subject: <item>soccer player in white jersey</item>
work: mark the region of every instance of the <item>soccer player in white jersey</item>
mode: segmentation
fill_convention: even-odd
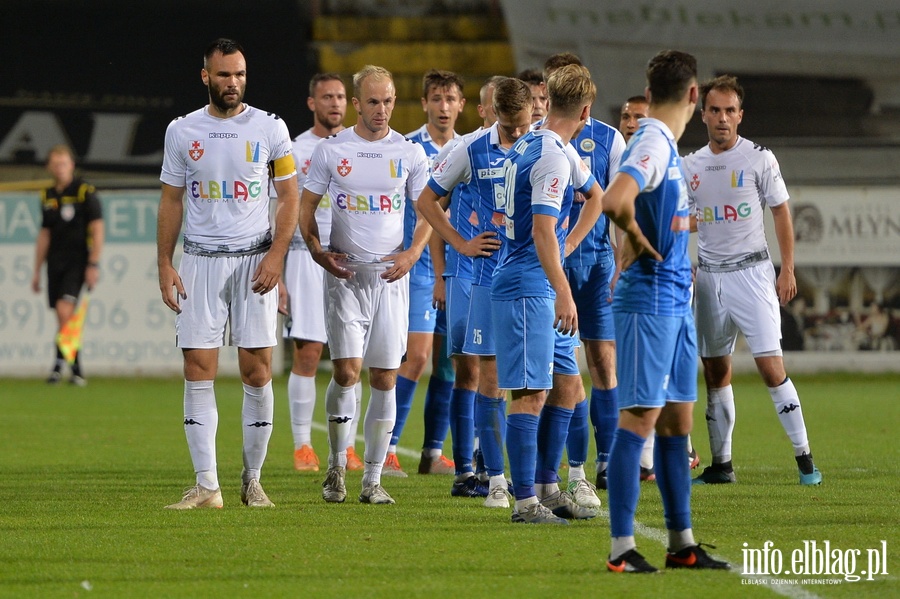
[[[322,496],[327,502],[343,502],[346,497],[345,478],[347,436],[355,411],[355,388],[363,366],[368,367],[371,394],[363,426],[365,445],[361,503],[390,504],[395,502],[381,485],[381,474],[396,414],[395,387],[397,370],[407,346],[408,310],[408,273],[428,242],[431,229],[423,219],[418,222],[411,246],[403,251],[403,213],[406,202],[416,200],[428,176],[428,160],[422,147],[388,127],[396,97],[392,75],[382,67],[367,65],[353,76],[353,105],[358,115],[356,125],[320,142],[314,151],[301,199],[300,228],[313,258],[326,270],[326,328],[334,374],[326,392],[326,411],[328,415],[329,465]],[[315,209],[326,192],[331,198],[333,218],[329,248],[322,247],[315,217]]]
[[[505,78],[495,81],[492,102],[497,120],[493,125],[463,136],[447,154],[443,154],[420,198],[420,211],[438,233],[460,254],[472,260],[473,278],[468,290],[462,281],[451,280],[451,313],[461,313],[453,303],[461,296],[468,305],[462,347],[456,346],[453,351],[479,356],[477,393],[460,389],[454,393],[454,404],[459,406],[455,432],[462,442],[454,438],[454,459],[456,463],[456,479],[451,490],[451,495],[468,497],[485,496],[486,507],[508,507],[509,503],[504,468],[503,447],[505,408],[505,394],[497,385],[495,339],[490,313],[490,283],[495,268],[503,230],[502,195],[504,176],[502,165],[511,146],[530,129],[531,99],[527,86],[518,79]],[[471,426],[464,426],[475,418],[486,470],[490,478],[488,487],[481,485],[475,477],[471,458],[473,443]],[[459,196],[470,199],[465,209],[460,201],[447,216],[439,203],[461,183],[463,188]]]
[[[646,437],[656,431],[655,460],[657,485],[660,491],[668,535],[667,568],[727,569],[729,563],[713,559],[694,541],[691,521],[689,464],[685,458],[696,394],[696,339],[691,307],[691,267],[688,252],[689,223],[688,198],[676,145],[693,113],[698,97],[696,58],[683,52],[666,50],[651,58],[647,70],[649,113],[628,145],[620,167],[604,196],[604,213],[625,233],[620,251],[621,274],[614,291],[613,306],[615,320],[620,414],[608,464],[608,494],[612,542],[607,567],[611,572],[644,573],[658,572],[635,548],[634,519],[640,492],[640,456]]]
[[[444,340],[446,333],[446,315],[432,304],[435,280],[431,254],[427,246],[410,272],[410,300],[409,329],[406,359],[400,366],[397,379],[397,418],[383,472],[385,476],[406,477],[396,455],[396,449],[411,407],[418,382],[423,373],[429,358],[433,353],[433,367],[426,394],[424,412],[425,436],[418,470],[419,474],[453,474],[454,463],[442,455],[443,443],[450,426],[450,407],[453,378],[452,366],[444,348]],[[433,69],[424,74],[422,104],[428,122],[407,136],[421,145],[431,162],[443,147],[456,137],[455,124],[464,107],[463,79],[453,72]],[[404,248],[411,243],[416,221],[415,203],[409,202],[405,208]],[[440,331],[436,326],[439,321],[444,321]]]
[[[218,421],[214,384],[217,371],[219,347],[224,344],[226,328],[230,328],[230,343],[237,346],[243,390],[243,463],[241,501],[252,507],[273,506],[258,482],[272,431],[273,399],[271,380],[272,347],[277,343],[278,292],[272,293],[281,279],[285,255],[297,224],[298,194],[295,165],[287,127],[280,118],[243,103],[247,72],[243,49],[234,40],[218,39],[206,49],[201,77],[208,89],[210,104],[172,122],[166,131],[157,233],[159,282],[163,302],[176,313],[176,342],[184,356],[184,427],[197,481],[171,509],[223,507],[216,466],[215,440]],[[268,185],[271,176],[278,199],[273,237],[269,222]],[[184,255],[178,271],[173,267],[173,255],[184,216]]]
[[[506,440],[515,500],[512,522],[566,524],[565,518],[592,518],[598,512],[575,504],[568,492],[559,490],[557,473],[574,407],[584,399],[584,387],[575,354],[578,319],[575,303],[563,267],[563,257],[590,232],[600,214],[602,192],[593,175],[569,143],[586,123],[597,90],[586,67],[570,64],[555,71],[547,81],[550,109],[544,125],[519,139],[504,160],[505,238],[491,285],[492,315],[496,346],[498,386],[511,391]],[[569,214],[575,191],[585,193],[585,206],[578,223],[569,231]]]
[[[685,158],[684,164],[692,207],[691,225],[697,231],[699,266],[696,279],[696,304],[698,343],[707,389],[706,419],[713,462],[694,480],[695,484],[735,483],[731,452],[735,415],[734,396],[731,384],[731,357],[739,330],[744,334],[761,376],[771,396],[778,417],[792,444],[802,485],[819,485],[823,477],[814,464],[798,394],[783,365],[779,303],[784,306],[797,294],[793,257],[793,226],[788,202],[789,196],[773,152],[738,135],[737,129],[742,119],[743,88],[733,76],[721,76],[701,85],[702,118],[708,129],[709,144]],[[776,279],[765,236],[763,214],[767,205],[772,212],[781,258],[781,269]]]
[[[284,336],[293,340],[293,359],[287,386],[294,450],[294,469],[302,471],[319,471],[319,459],[312,447],[311,427],[316,398],[316,374],[326,339],[324,300],[324,270],[312,259],[298,228],[295,232],[285,263],[284,283],[289,297],[289,317],[285,321]],[[313,113],[313,127],[296,137],[293,142],[293,151],[298,170],[298,184],[301,190],[308,171],[313,150],[320,140],[343,129],[347,103],[344,85],[340,75],[333,73],[319,73],[310,80],[307,106]],[[322,242],[327,245],[331,226],[331,212],[330,197],[324,195],[316,212],[316,217]],[[347,470],[362,470],[362,464],[353,447],[355,429],[349,437]],[[357,416],[359,412],[360,387],[357,391]]]

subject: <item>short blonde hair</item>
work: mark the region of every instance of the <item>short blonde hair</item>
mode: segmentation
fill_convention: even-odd
[[[596,87],[587,68],[581,65],[571,64],[559,68],[551,73],[548,78],[547,85],[551,111],[566,114],[579,110],[583,105],[592,103],[596,97]]]
[[[49,152],[48,150],[46,161],[49,162],[50,158],[55,155],[66,155],[74,162],[76,161],[76,157],[74,152],[72,148],[65,144],[57,144],[50,148]]]
[[[359,71],[353,75],[353,83],[354,95],[357,99],[362,100],[361,95],[361,86],[363,81],[370,76],[375,78],[377,80],[387,79],[393,83],[393,78],[391,72],[382,67],[373,65],[366,65]]]

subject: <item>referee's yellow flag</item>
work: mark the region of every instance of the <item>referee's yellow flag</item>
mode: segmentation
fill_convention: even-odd
[[[78,307],[72,317],[66,322],[57,335],[56,342],[63,356],[69,364],[73,364],[78,351],[81,348],[83,327],[90,297],[90,293],[86,291],[83,295]]]

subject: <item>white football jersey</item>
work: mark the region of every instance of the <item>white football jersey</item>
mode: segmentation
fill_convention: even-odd
[[[290,137],[285,122],[275,115],[244,104],[243,112],[226,120],[211,116],[205,107],[172,121],[166,131],[164,156],[160,180],[165,184],[185,189],[187,206],[184,228],[184,239],[206,250],[228,252],[250,248],[260,244],[270,233],[268,190],[271,165],[273,180],[285,180],[296,175]]]
[[[425,185],[429,170],[429,163],[422,146],[391,129],[386,137],[373,142],[363,139],[351,127],[321,141],[315,148],[304,188],[314,193],[330,195],[333,220],[330,243],[331,250],[347,254],[352,261],[374,262],[402,250],[404,209],[407,201],[415,201]]]
[[[308,173],[314,148],[323,138],[314,134],[311,128],[295,138],[293,142],[293,151],[298,172],[298,186],[301,193]],[[320,200],[315,215],[321,244],[324,248],[329,245],[332,219],[330,196],[326,193]],[[292,248],[308,249],[298,228],[291,243]]]
[[[767,250],[763,216],[765,205],[777,206],[787,201],[789,196],[777,161],[772,151],[739,136],[736,145],[724,152],[715,155],[708,145],[685,157],[683,162],[692,214],[696,216],[698,229],[698,254],[701,259],[712,264],[731,263],[753,253]]]

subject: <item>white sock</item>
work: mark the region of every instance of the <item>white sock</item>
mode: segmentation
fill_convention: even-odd
[[[732,458],[732,438],[736,415],[732,385],[720,388],[712,388],[707,390],[707,401],[706,418],[713,463],[719,463],[729,462]]]
[[[535,484],[534,488],[536,492],[536,496],[541,500],[546,498],[554,494],[559,492],[559,488],[557,483],[550,483],[548,484]]]
[[[291,426],[295,450],[300,448],[304,445],[312,446],[311,437],[311,426],[316,399],[316,378],[303,376],[290,372],[287,387],[291,422]]]
[[[654,464],[653,453],[654,455],[655,438],[655,434],[651,433],[647,438],[641,452],[640,461],[640,467],[647,469],[652,469]]]
[[[349,432],[348,431],[349,437],[347,443],[349,447],[355,447],[356,438],[358,435],[358,426],[361,419],[362,384],[360,380],[354,387],[355,401],[355,414]]]
[[[521,512],[527,510],[528,507],[538,502],[537,496],[532,496],[521,500],[517,499],[515,501],[515,508],[516,512]]]
[[[668,552],[675,553],[687,547],[689,547],[696,545],[691,528],[690,528],[679,531],[668,530]]]
[[[346,451],[352,423],[354,419],[355,399],[355,387],[343,387],[337,384],[332,377],[326,391],[326,408],[328,423],[329,455],[329,466],[346,467]]]
[[[442,449],[438,448],[425,448],[422,453],[433,461],[437,460],[442,454]]]
[[[611,545],[610,556],[612,560],[617,559],[630,550],[637,548],[634,536],[624,536],[622,537],[612,537],[611,540],[612,541]]]
[[[776,387],[768,389],[773,401],[778,417],[794,448],[796,457],[810,452],[807,433],[798,394],[791,380],[787,378],[784,383]]]
[[[387,449],[387,454],[396,454],[397,449],[397,445],[390,444],[388,448]]]
[[[580,465],[578,466],[570,466],[569,470],[568,479],[570,483],[577,480],[585,479],[584,466]]]
[[[189,450],[196,476],[197,483],[205,488],[214,490],[219,488],[217,476],[216,451],[215,447],[218,417],[213,380],[207,381],[185,381],[184,390],[184,428]]]
[[[508,488],[508,484],[505,475],[499,475],[491,476],[489,480],[489,490],[499,486],[505,490],[509,489]]]
[[[363,487],[373,484],[380,484],[382,468],[387,452],[396,418],[396,393],[394,389],[384,391],[372,388],[371,395],[364,422],[364,433],[365,443],[364,460]]]
[[[259,478],[261,469],[265,460],[268,443],[272,435],[274,403],[274,397],[271,380],[261,387],[255,387],[243,384],[244,393],[242,410],[243,438],[243,461],[244,471],[242,475],[243,482]]]

